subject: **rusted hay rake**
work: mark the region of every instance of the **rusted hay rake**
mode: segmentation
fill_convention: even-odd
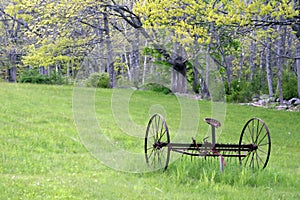
[[[255,117],[247,121],[242,130],[238,144],[223,144],[216,143],[215,129],[221,126],[221,123],[215,119],[205,118],[205,120],[211,127],[211,143],[205,137],[202,143],[198,143],[193,137],[191,143],[172,143],[170,140],[169,130],[166,122],[163,116],[159,114],[154,114],[149,120],[146,132],[144,146],[145,158],[148,166],[154,169],[162,168],[166,170],[169,164],[171,151],[191,156],[214,157],[220,157],[220,169],[223,170],[224,162],[224,158],[233,157],[238,158],[240,163],[245,165],[249,165],[251,168],[262,169],[266,167],[269,160],[271,148],[271,141],[269,129],[266,124],[262,119]]]

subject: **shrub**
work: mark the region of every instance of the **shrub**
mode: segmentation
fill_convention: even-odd
[[[24,83],[32,83],[41,84],[48,83],[49,81],[47,76],[40,74],[38,69],[27,69],[29,70],[24,70],[20,73],[20,77],[19,82]]]
[[[88,79],[87,79],[85,83],[87,87],[92,87],[105,88],[109,88],[110,86],[110,81],[108,73],[93,73],[93,75],[92,73]]]
[[[121,88],[128,88],[135,87],[134,84],[135,83],[133,83],[129,80],[126,78],[122,78],[122,77],[118,79],[117,82],[117,86]]]
[[[282,86],[283,91],[283,95],[284,99],[290,99],[298,96],[297,89],[297,78],[295,74],[289,73],[284,73],[283,76],[283,81],[282,79],[283,86]]]
[[[240,81],[237,79],[236,79],[231,82],[231,86],[230,91],[228,85],[229,84],[225,84],[227,99],[228,102],[247,102],[251,101],[252,97],[254,93],[251,89],[251,84],[246,82],[247,81]]]
[[[159,92],[165,94],[172,94],[172,92],[169,88],[157,83],[149,83],[145,85],[142,87],[148,90],[151,90],[157,92]]]
[[[62,74],[55,72],[57,71],[51,71],[49,78],[48,76],[49,84],[54,84],[61,85],[66,84],[66,83],[65,79],[60,75]]]
[[[31,69],[21,71],[20,76],[19,82],[23,83],[27,83],[44,84],[57,84],[62,85],[60,84],[65,84],[65,81],[63,77],[58,73],[54,71],[51,71],[50,76],[44,74],[40,74],[39,70],[35,68]]]

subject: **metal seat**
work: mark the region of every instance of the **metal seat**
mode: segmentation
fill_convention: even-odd
[[[216,128],[220,127],[221,125],[221,124],[218,120],[210,118],[205,118],[205,121],[210,125]]]

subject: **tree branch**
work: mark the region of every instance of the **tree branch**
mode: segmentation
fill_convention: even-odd
[[[39,33],[31,29],[28,25],[28,24],[23,21],[12,16],[7,13],[1,8],[0,7],[0,12],[4,15],[6,16],[15,22],[16,22],[26,28],[26,29],[40,37],[41,37],[43,36]]]

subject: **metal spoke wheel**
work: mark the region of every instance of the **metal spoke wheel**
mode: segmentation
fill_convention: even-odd
[[[144,153],[145,151],[145,158],[148,165],[151,169],[155,170],[163,168],[165,170],[167,169],[170,157],[170,150],[169,148],[170,138],[167,124],[163,116],[159,114],[154,114],[150,119],[147,128],[145,138]]]
[[[239,145],[246,145],[250,144],[251,146],[251,150],[246,152],[244,151],[239,151],[239,155],[247,155],[244,157],[240,156],[239,159],[241,164],[248,165],[252,168],[254,168],[258,169],[262,168],[262,169],[266,167],[269,160],[270,153],[271,149],[271,142],[270,133],[268,128],[265,122],[259,118],[251,118],[245,125],[242,131],[239,142]]]

